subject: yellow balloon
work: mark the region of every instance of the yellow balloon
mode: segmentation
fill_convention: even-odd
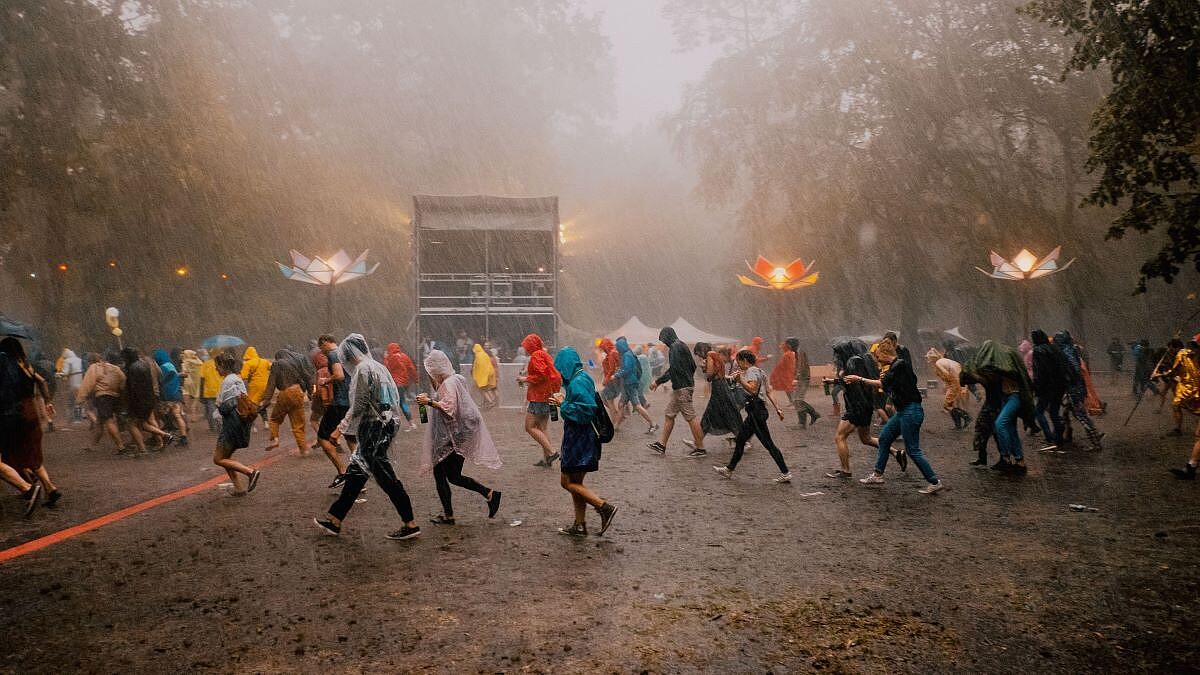
[[[118,327],[114,327],[111,332],[113,336],[119,337],[123,335],[123,331]]]

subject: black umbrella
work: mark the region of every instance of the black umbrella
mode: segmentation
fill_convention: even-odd
[[[0,336],[9,336],[29,340],[31,341],[35,340],[33,327],[2,315],[0,315]]]

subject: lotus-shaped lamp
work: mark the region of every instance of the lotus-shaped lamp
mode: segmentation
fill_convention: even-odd
[[[789,290],[813,285],[819,280],[819,272],[812,271],[816,261],[811,262],[806,266],[801,259],[796,259],[786,266],[776,265],[760,255],[753,266],[747,261],[747,266],[762,282],[743,275],[738,275],[739,280],[743,285],[776,290]]]

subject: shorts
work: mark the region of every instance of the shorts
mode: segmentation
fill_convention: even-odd
[[[870,410],[863,412],[855,411],[853,412],[848,410],[843,414],[842,419],[857,427],[864,427],[869,428],[871,427],[874,411]]]
[[[117,404],[118,400],[117,397],[107,396],[97,396],[93,399],[93,403],[97,417],[97,421],[102,422],[115,418]]]
[[[622,392],[621,384],[619,380],[613,379],[603,386],[601,394],[604,401],[609,401],[615,400]]]
[[[678,414],[682,415],[685,420],[690,421],[696,417],[693,400],[694,387],[687,387],[672,390],[669,401],[664,411],[667,418],[673,418]]]
[[[546,416],[550,415],[552,406],[548,403],[544,402],[538,402],[530,401],[527,405],[527,412],[530,414],[542,416]]]
[[[333,433],[344,418],[348,412],[349,408],[345,406],[330,405],[325,410],[321,418],[318,430],[318,439],[325,440],[330,440]]]
[[[639,388],[635,387],[633,388],[626,388],[623,392],[623,396],[626,403],[633,405],[640,405],[642,398]]]

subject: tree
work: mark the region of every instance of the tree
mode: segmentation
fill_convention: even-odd
[[[1130,230],[1144,233],[1164,229],[1167,241],[1142,267],[1137,291],[1146,292],[1148,280],[1158,278],[1170,284],[1188,261],[1200,272],[1200,4],[1192,0],[1160,0],[1152,2],[1123,2],[1115,0],[1035,0],[1024,10],[1077,38],[1068,67],[1079,71],[1108,65],[1112,87],[1093,115],[1087,169],[1101,176],[1084,200],[1084,204],[1124,207],[1107,232],[1109,238],[1120,239]]]

